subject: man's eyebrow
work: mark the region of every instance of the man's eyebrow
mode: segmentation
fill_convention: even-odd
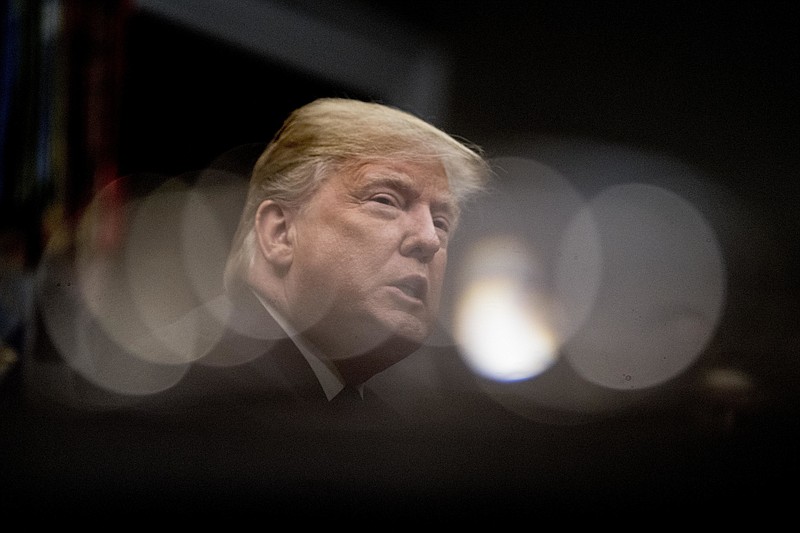
[[[452,195],[449,195],[445,198],[432,201],[432,206],[435,211],[443,213],[451,222],[455,222],[459,219],[460,211],[459,206]]]
[[[390,187],[410,196],[417,196],[420,194],[415,189],[413,185],[413,180],[405,174],[394,172],[371,172],[366,174],[364,184],[367,188],[381,186]]]

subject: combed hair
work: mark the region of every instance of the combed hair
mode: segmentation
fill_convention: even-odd
[[[434,159],[441,161],[445,167],[451,190],[459,204],[483,189],[489,176],[489,167],[480,148],[466,141],[457,139],[412,114],[383,104],[343,98],[321,98],[293,111],[285,121],[254,165],[246,201],[224,272],[225,287],[230,290],[245,279],[255,253],[255,217],[259,205],[266,199],[272,199],[288,207],[300,208],[326,178],[350,165],[386,160],[420,161]]]

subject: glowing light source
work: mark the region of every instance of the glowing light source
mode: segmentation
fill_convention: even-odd
[[[445,309],[453,312],[450,327],[454,337],[468,363],[482,376],[501,381],[516,381],[536,376],[551,366],[558,356],[560,346],[577,331],[590,312],[598,280],[599,254],[591,218],[583,209],[585,202],[564,177],[549,167],[525,158],[507,157],[491,161],[502,181],[500,186],[465,213],[461,224],[462,240],[455,240],[450,252],[457,270],[452,301]]]
[[[479,373],[492,379],[511,381],[530,378],[548,368],[554,360],[557,344],[545,319],[543,299],[536,297],[544,289],[535,282],[540,278],[535,260],[517,240],[498,238],[477,242],[462,268],[462,292],[455,312],[454,335],[469,365]]]
[[[509,279],[491,279],[476,282],[465,294],[461,303],[456,322],[456,336],[464,350],[468,363],[478,372],[487,377],[503,381],[513,381],[530,378],[548,368],[554,360],[554,344],[552,338],[535,316],[535,311],[525,297],[525,293],[516,281]]]

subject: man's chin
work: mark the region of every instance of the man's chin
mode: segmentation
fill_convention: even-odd
[[[360,338],[359,346],[351,352],[352,357],[370,354],[382,357],[395,362],[409,355],[421,347],[432,331],[431,327],[426,323],[413,317],[404,317],[403,321],[377,320],[369,321],[365,320],[360,334],[355,335]]]
[[[379,327],[386,332],[386,337],[397,337],[401,339],[421,345],[432,333],[436,323],[436,319],[425,314],[423,317],[417,314],[398,311],[381,318]]]
[[[362,383],[371,377],[385,370],[409,356],[422,346],[424,339],[414,338],[395,333],[384,337],[378,342],[373,343],[347,358],[336,361],[337,368],[349,383]]]
[[[377,326],[361,339],[365,340],[359,348],[353,351],[352,356],[361,355],[369,353],[374,353],[390,355],[394,358],[400,359],[412,353],[421,347],[429,336],[430,328],[396,328]]]
[[[336,350],[325,350],[325,345],[318,344],[328,356],[335,360],[358,357],[369,355],[372,357],[381,356],[391,361],[397,361],[419,349],[432,333],[434,327],[427,320],[405,313],[385,313],[381,315],[377,314],[362,315],[358,320],[351,316],[347,321],[332,321],[324,331],[314,330],[317,339],[336,339]]]

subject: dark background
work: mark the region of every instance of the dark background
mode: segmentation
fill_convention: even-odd
[[[444,116],[426,117],[488,148],[497,138],[546,133],[600,139],[673,154],[727,181],[756,201],[767,202],[798,190],[790,184],[797,159],[797,54],[794,30],[798,9],[791,4],[749,3],[725,7],[707,2],[674,2],[665,4],[566,2],[500,2],[477,9],[459,9],[457,2],[391,2],[352,4],[349,20],[345,9],[320,7],[311,2],[287,2],[296,9],[325,17],[351,31],[359,32],[359,9],[387,24],[411,29],[446,51],[452,70]],[[134,16],[129,29],[120,144],[122,168],[164,168],[180,170],[203,163],[202,152],[221,151],[241,141],[265,141],[288,110],[312,97],[329,94],[384,99],[383,95],[370,93],[308,75],[145,12]]]

